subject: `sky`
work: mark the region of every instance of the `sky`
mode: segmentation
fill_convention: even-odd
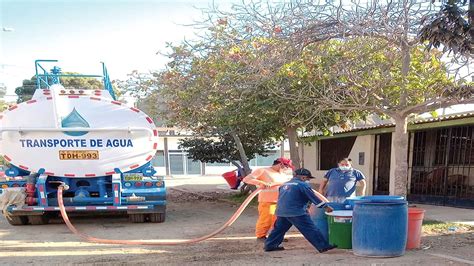
[[[0,31],[0,82],[7,86],[7,94],[13,94],[16,87],[20,86],[23,79],[28,79],[34,75],[34,59],[56,59],[60,61],[58,65],[65,71],[78,72],[86,74],[101,74],[100,61],[105,62],[111,79],[124,79],[133,69],[144,72],[163,68],[168,60],[157,52],[166,52],[165,46],[166,42],[178,42],[186,38],[193,38],[195,30],[187,25],[203,17],[199,8],[205,8],[212,4],[212,0],[67,0],[0,0],[0,29],[5,27],[14,29],[10,32]],[[225,8],[231,5],[232,0],[214,0],[220,7]]]

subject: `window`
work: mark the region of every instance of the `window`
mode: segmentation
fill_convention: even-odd
[[[176,175],[182,175],[185,173],[184,170],[184,158],[183,154],[171,154],[169,155],[170,161],[170,168],[171,174]]]
[[[321,140],[320,144],[320,170],[328,170],[337,166],[338,161],[342,158],[349,156],[351,150],[355,142],[356,137],[345,137],[341,138]]]
[[[165,164],[164,151],[157,151],[155,156],[152,161],[152,165],[156,167],[165,167]]]
[[[435,165],[444,165],[446,156],[447,145],[448,141],[449,133],[449,129],[448,128],[444,129],[437,130],[435,157]]]
[[[474,149],[472,144],[473,140],[473,131],[474,127],[459,127],[451,129],[451,141],[449,159],[449,163],[459,165],[469,164],[473,161]]]
[[[467,127],[457,127],[441,129],[437,131],[436,153],[435,160],[435,165],[444,165],[446,162],[447,153],[449,148],[448,164],[460,165],[469,164],[474,162],[474,156],[473,135],[474,126],[469,126]]]
[[[422,166],[424,165],[426,149],[426,135],[427,135],[425,131],[421,131],[419,132],[415,132],[414,137],[413,158],[413,166]]]
[[[187,174],[201,174],[201,162],[199,161],[195,161],[189,158],[187,158]]]

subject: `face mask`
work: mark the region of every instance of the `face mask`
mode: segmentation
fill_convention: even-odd
[[[287,169],[282,169],[281,172],[286,175],[291,175],[293,174],[293,170],[290,168],[285,168]]]
[[[339,169],[342,171],[348,171],[352,169],[350,166],[339,166]]]

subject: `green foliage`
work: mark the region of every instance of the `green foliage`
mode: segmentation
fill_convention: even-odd
[[[8,108],[8,104],[4,103],[6,102],[2,100],[0,100],[0,112],[2,112]]]
[[[22,85],[22,86],[16,88],[14,93],[18,95],[17,103],[19,103],[30,100],[32,97],[36,89],[36,78],[34,77],[32,78],[27,80],[23,80]]]
[[[314,130],[323,132],[324,135],[331,135],[329,128],[337,125],[344,128],[349,120],[354,121],[364,119],[368,112],[361,110],[340,110],[327,107],[321,108],[321,102],[322,98],[315,99],[315,91],[318,91],[318,95],[324,94],[325,85],[331,78],[326,68],[331,68],[343,54],[340,49],[341,41],[328,41],[306,47],[298,58],[283,65],[279,68],[276,75],[265,84],[267,90],[272,91],[273,101],[278,111],[282,127],[296,127],[305,131],[310,131]],[[343,96],[344,92],[340,92],[338,96]]]
[[[187,138],[180,141],[179,148],[185,150],[189,153],[188,157],[194,160],[209,163],[220,163],[237,161],[241,160],[240,155],[236,148],[234,139],[229,135],[219,136],[221,137],[207,138],[202,138],[198,137],[192,138]],[[245,150],[248,160],[254,159],[256,154],[265,156],[265,152],[274,147],[275,143],[268,141],[269,142],[264,141],[265,145],[260,145],[261,141],[258,135],[244,134],[241,140]]]
[[[467,4],[467,0],[450,1],[443,4],[439,12],[423,19],[423,27],[420,29],[419,36],[421,43],[427,43],[427,48],[429,51],[432,47],[439,48],[441,45],[443,48],[443,52],[451,52],[469,57],[474,53],[474,43],[472,29],[472,21],[474,18],[474,4]],[[469,5],[471,18],[469,20],[468,16],[467,5]]]
[[[248,193],[239,193],[237,194],[233,194],[229,196],[228,197],[227,199],[238,204],[242,204],[248,197]],[[250,203],[249,205],[254,207],[258,205],[258,201],[256,196]]]
[[[189,129],[198,135],[217,138],[217,141],[210,141],[186,142],[189,144],[193,144],[200,160],[206,161],[204,153],[208,153],[212,158],[214,149],[219,150],[219,160],[229,160],[229,158],[242,160],[235,149],[231,150],[232,146],[236,144],[230,136],[234,134],[239,136],[246,152],[250,156],[256,153],[260,153],[273,144],[275,139],[283,135],[283,131],[278,123],[278,117],[273,104],[267,93],[261,91],[256,84],[249,86],[245,80],[251,77],[248,72],[248,62],[245,62],[244,57],[251,60],[252,56],[247,52],[235,46],[229,47],[222,47],[214,52],[203,55],[198,55],[191,52],[189,47],[183,46],[173,47],[170,56],[172,60],[168,65],[168,69],[159,75],[160,88],[159,93],[166,105],[164,115],[168,121],[182,128]],[[206,144],[206,149],[197,146]],[[193,145],[185,146],[190,149]]]
[[[435,220],[423,220],[422,228],[423,234],[432,235],[437,234],[435,235],[451,233],[453,232],[464,233],[474,232],[474,226],[464,224],[448,222],[444,222]],[[454,229],[454,231],[450,231],[450,229]]]
[[[345,110],[364,110],[389,115],[394,113],[439,97],[443,96],[447,88],[454,87],[455,83],[447,74],[445,65],[440,61],[441,53],[434,51],[428,52],[421,46],[411,49],[409,69],[406,77],[402,73],[402,53],[398,47],[383,40],[360,37],[341,41],[331,41],[327,43],[308,47],[307,54],[312,53],[313,61],[318,63],[312,70],[311,78],[314,85],[309,89],[313,99],[324,107]]]

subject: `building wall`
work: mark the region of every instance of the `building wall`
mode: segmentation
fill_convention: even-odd
[[[391,155],[390,153],[391,158],[390,165],[390,178],[389,183],[390,181],[389,190],[391,195],[393,194],[392,191],[394,187],[395,179],[395,170],[396,166],[395,155],[395,146],[393,138],[393,132],[392,135],[392,140]]]
[[[366,195],[371,195],[373,190],[374,177],[373,175],[374,171],[374,167],[375,153],[374,155],[375,147],[375,135],[367,135],[365,136],[358,136],[350,153],[348,157],[352,159],[353,168],[360,170],[366,178],[367,185],[366,190]],[[363,152],[363,162],[359,162],[359,154]]]
[[[368,135],[364,136],[358,136],[348,156],[353,160],[353,167],[361,171],[365,175],[367,184],[366,193],[367,195],[371,195],[373,190],[373,178],[375,153],[374,155],[375,135]],[[316,141],[309,144],[304,145],[304,155],[303,160],[305,168],[310,170],[316,178],[313,182],[317,188],[322,181],[327,170],[318,170],[319,151],[318,148],[319,141]],[[363,163],[359,161],[359,153],[364,153]],[[334,167],[338,167],[335,164]]]
[[[317,172],[318,168],[318,163],[317,159],[318,151],[318,142],[313,142],[311,143],[307,143],[304,145],[302,145],[303,151],[302,153],[303,157],[302,156],[303,167],[309,170],[313,173]]]
[[[158,175],[181,175],[179,174],[173,173],[173,166],[180,165],[181,159],[184,163],[183,169],[185,169],[184,174],[187,175],[221,175],[226,172],[236,170],[236,167],[229,163],[225,164],[215,163],[216,164],[200,163],[200,171],[196,171],[198,165],[185,161],[188,160],[185,152],[179,149],[179,141],[187,136],[180,135],[164,135],[159,137],[158,144],[158,152],[163,152],[166,159],[161,160],[159,166],[156,162],[156,157],[152,162]],[[283,148],[278,146],[270,152],[274,152],[273,157],[268,157],[264,158],[260,157],[251,161],[251,169],[257,169],[263,167],[270,166],[274,159],[281,156],[282,152],[285,155],[289,155],[288,146],[288,142],[283,142]],[[191,173],[187,171],[193,164],[195,172]],[[165,146],[165,138],[167,143]]]

